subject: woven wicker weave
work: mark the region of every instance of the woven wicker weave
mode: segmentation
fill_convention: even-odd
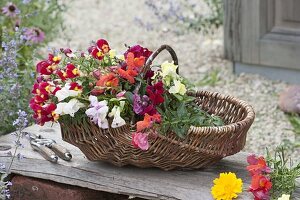
[[[224,96],[220,94],[203,91],[200,91],[195,93],[189,92],[189,95],[196,97],[196,104],[209,113],[214,114],[221,117],[226,125],[218,127],[191,127],[184,140],[180,139],[174,134],[170,133],[165,136],[159,134],[156,138],[150,139],[150,148],[146,151],[134,148],[131,142],[131,133],[129,125],[114,129],[112,128],[103,130],[86,118],[80,122],[69,124],[61,123],[61,130],[63,140],[77,146],[86,156],[90,160],[95,161],[99,160],[112,163],[117,166],[132,165],[140,167],[157,167],[166,170],[170,170],[176,168],[185,168],[194,169],[206,167],[214,163],[227,156],[232,155],[240,151],[245,146],[247,132],[253,122],[255,115],[253,109],[245,102],[230,96]],[[177,64],[177,58],[175,53],[169,46],[165,45],[152,54],[145,66],[149,67],[153,60],[162,50],[167,49],[171,54],[175,64]]]

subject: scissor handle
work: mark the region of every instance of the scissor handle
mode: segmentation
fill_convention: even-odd
[[[30,142],[31,145],[33,149],[37,151],[47,160],[54,163],[57,163],[58,159],[58,158],[54,152],[52,150],[45,146],[37,143],[34,140]]]
[[[53,150],[58,156],[64,160],[69,161],[72,159],[72,155],[71,154],[67,149],[62,146],[55,143],[51,143],[53,144],[49,145],[49,149],[50,147],[52,151]]]

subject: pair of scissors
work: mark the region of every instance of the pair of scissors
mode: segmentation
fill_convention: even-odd
[[[59,157],[64,160],[69,161],[72,159],[72,155],[71,154],[67,149],[60,145],[56,143],[56,141],[52,139],[45,138],[40,135],[36,135],[31,133],[28,133],[30,142],[32,148],[37,151],[47,160],[53,163],[57,163],[58,161],[58,157]]]

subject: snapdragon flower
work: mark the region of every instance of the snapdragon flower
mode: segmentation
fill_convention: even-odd
[[[169,92],[173,94],[177,94],[184,95],[186,92],[187,91],[185,85],[178,80],[174,80],[174,86],[172,86],[169,90]]]
[[[109,114],[109,117],[114,117],[113,121],[112,122],[111,127],[114,128],[120,127],[126,124],[125,120],[121,117],[121,107],[123,106],[114,106],[112,110]],[[124,101],[120,101],[123,102],[124,105]]]
[[[64,87],[57,91],[55,95],[58,99],[58,101],[62,101],[67,98],[69,97],[73,97],[78,96],[81,94],[82,90],[80,89],[76,90],[72,90],[71,88],[71,84],[69,83],[67,83]]]
[[[75,113],[81,108],[85,107],[85,105],[75,98],[74,98],[67,102],[62,102],[57,104],[57,107],[54,113],[60,115],[65,115],[67,114],[71,116],[72,117],[74,117]]]
[[[108,102],[105,100],[99,102],[96,96],[91,96],[93,95],[89,96],[90,104],[90,108],[86,110],[86,114],[96,125],[97,123],[99,127],[103,129],[105,129],[109,128],[108,123],[107,116],[108,110],[109,112],[109,107],[107,106]]]

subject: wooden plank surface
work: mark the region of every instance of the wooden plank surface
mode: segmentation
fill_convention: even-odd
[[[45,160],[36,152],[32,150],[27,140],[23,139],[24,148],[19,151],[27,158],[15,161],[12,167],[12,173],[19,174],[31,177],[35,177],[54,181],[62,183],[84,187],[92,189],[138,197],[149,199],[179,199],[196,200],[203,199],[207,200],[212,199],[210,192],[213,183],[212,182],[214,178],[218,177],[220,172],[235,172],[244,182],[244,188],[248,187],[250,179],[245,169],[246,163],[246,153],[241,153],[227,158],[206,170],[182,171],[179,170],[167,172],[157,169],[152,168],[148,169],[142,169],[130,166],[121,168],[113,166],[107,163],[99,162],[92,162],[87,160],[78,148],[64,142],[61,139],[59,126],[57,124],[52,127],[48,125],[44,127],[35,126],[29,127],[26,131],[42,135],[54,139],[60,144],[62,144],[70,150],[74,157],[70,163],[59,159],[59,164],[53,164]],[[11,145],[15,137],[11,135],[7,135],[0,138],[0,145]],[[6,152],[2,151],[0,155],[0,163],[9,163],[10,158],[6,156]],[[243,200],[254,198],[248,192],[244,192],[238,199]]]
[[[224,0],[224,52],[225,58],[229,60],[239,61],[241,62],[242,61],[241,40],[241,21],[243,14],[241,11],[241,1],[239,0]]]

